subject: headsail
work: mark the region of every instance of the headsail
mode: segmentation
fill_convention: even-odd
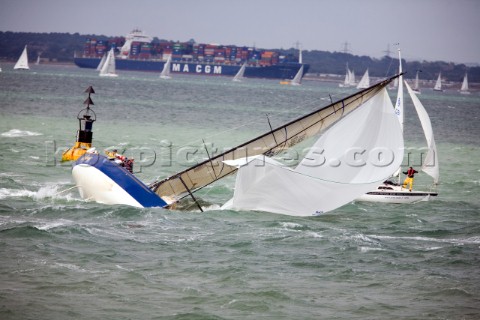
[[[439,180],[439,165],[438,158],[434,136],[432,127],[430,119],[426,110],[423,105],[408,84],[405,82],[406,87],[409,93],[419,118],[427,141],[428,151],[426,156],[423,161],[422,170],[429,175],[434,179],[434,183],[437,184]]]
[[[357,89],[361,89],[368,88],[370,85],[369,70],[367,69],[357,86]]]
[[[200,189],[236,171],[235,167],[225,165],[223,161],[232,160],[264,154],[271,156],[325,130],[344,116],[348,114],[374,96],[393,80],[396,76],[358,92],[279,127],[249,141],[204,161],[192,167],[171,176],[163,180],[155,182],[150,186],[157,194],[163,198],[178,200],[192,192]]]

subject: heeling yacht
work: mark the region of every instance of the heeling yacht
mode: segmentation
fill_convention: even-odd
[[[385,180],[382,184],[378,185],[376,189],[369,192],[356,199],[358,201],[374,202],[393,203],[410,203],[422,201],[428,201],[432,197],[436,197],[439,193],[430,191],[410,191],[399,183],[389,180]],[[423,105],[407,82],[404,82],[408,92],[411,98],[419,118],[427,141],[428,151],[423,163],[422,170],[433,178],[434,186],[439,182],[439,165],[437,151],[430,119]],[[400,76],[395,111],[403,129],[404,118],[403,76]],[[402,73],[401,54],[399,49],[399,59],[400,61],[399,72]],[[401,168],[393,175],[400,177]]]

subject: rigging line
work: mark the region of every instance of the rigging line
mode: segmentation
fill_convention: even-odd
[[[182,175],[179,175],[179,179],[182,183],[189,194],[194,201],[197,205],[201,212],[204,212],[202,208],[190,190],[187,186],[182,177],[180,176]]]
[[[56,196],[67,191],[71,190],[75,188],[77,188],[80,186],[74,186],[72,187],[67,189],[59,192],[53,195],[54,196]]]
[[[278,143],[275,136],[273,132],[273,128],[272,128],[268,114],[266,114],[267,119],[270,129],[270,131],[272,135],[276,145],[278,145]]]
[[[216,180],[218,180],[218,178],[215,172],[215,169],[213,163],[209,154],[208,149],[206,146],[204,139],[202,139],[204,147],[208,157],[213,173],[213,176],[214,174]]]

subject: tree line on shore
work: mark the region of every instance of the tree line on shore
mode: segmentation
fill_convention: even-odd
[[[85,35],[65,33],[40,33],[8,32],[0,32],[0,60],[16,61],[26,44],[28,46],[29,60],[34,61],[39,56],[45,61],[69,63],[73,61],[74,53],[81,54],[84,48],[84,44],[87,38],[105,39],[114,38],[101,35]],[[309,74],[345,74],[347,65],[356,75],[361,76],[367,68],[371,77],[385,77],[397,73],[398,65],[398,60],[393,57],[385,56],[379,59],[366,56],[359,56],[347,53],[312,50],[303,52],[303,62],[310,65]],[[402,60],[403,68],[406,73],[405,78],[414,78],[417,70],[421,70],[418,78],[426,80],[434,80],[441,71],[442,78],[448,81],[461,82],[465,73],[468,72],[469,82],[480,82],[480,66],[474,67],[468,67],[464,64],[456,64],[452,62],[436,61],[408,61]],[[280,50],[287,54],[298,54],[297,50],[292,48],[287,50]],[[153,41],[161,41],[156,37]]]

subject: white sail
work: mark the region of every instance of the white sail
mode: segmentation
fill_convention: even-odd
[[[468,94],[470,93],[469,90],[468,82],[468,78],[467,74],[465,74],[460,91],[460,92],[464,94]]]
[[[367,69],[357,86],[357,89],[361,89],[368,88],[370,86],[370,82],[368,69]]]
[[[170,74],[171,64],[171,55],[169,55],[168,58],[163,67],[163,69],[160,75],[160,78],[165,79],[169,79],[171,78]]]
[[[98,71],[100,71],[105,63],[108,53],[107,53],[103,55],[96,69]]]
[[[348,68],[348,64],[347,62],[346,68],[346,72],[344,82],[339,84],[340,87],[348,87],[352,85],[352,71]],[[354,78],[354,75],[353,76]],[[354,80],[353,81],[354,83]]]
[[[350,202],[370,190],[390,176],[400,165],[403,159],[403,137],[399,123],[395,116],[393,107],[385,87],[373,97],[336,123],[320,137],[307,155],[294,170],[290,169],[271,159],[255,158],[246,165],[241,166],[237,174],[233,199],[224,208],[246,210],[257,210],[296,216],[308,216],[321,214],[335,209]]]
[[[436,83],[433,90],[436,91],[443,91],[442,88],[441,77],[441,73],[439,73]]]
[[[426,110],[423,105],[408,84],[405,82],[406,87],[409,93],[419,118],[427,141],[428,151],[423,161],[422,170],[429,175],[434,179],[434,183],[437,184],[439,180],[439,165],[437,152],[434,137],[433,131],[430,119]]]
[[[246,63],[244,63],[241,67],[237,73],[234,77],[232,81],[238,82],[242,81],[243,78],[244,80],[244,75],[246,67]]]
[[[115,65],[115,59],[114,50],[112,47],[111,49],[108,53],[106,60],[100,71],[100,76],[113,77],[117,77],[118,75],[116,74]]]
[[[355,74],[353,70],[349,71],[350,74],[349,75],[349,83],[351,86],[355,86],[356,85]]]
[[[300,85],[303,75],[304,66],[302,65],[293,79],[292,78],[291,85]]]
[[[22,69],[26,70],[30,69],[29,66],[28,61],[27,46],[25,46],[23,51],[21,55],[15,65],[13,69]]]

